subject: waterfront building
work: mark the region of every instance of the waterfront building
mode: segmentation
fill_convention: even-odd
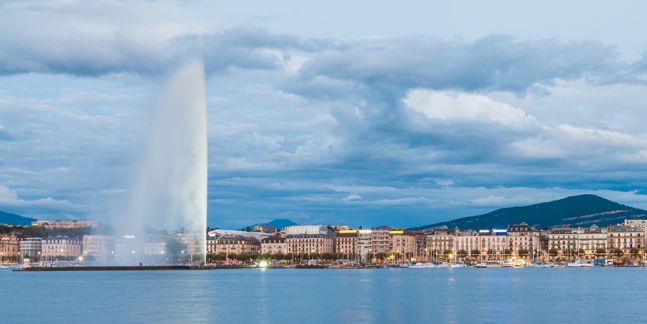
[[[44,227],[50,229],[69,229],[91,227],[98,227],[98,222],[93,220],[57,220],[53,221],[41,220],[37,220],[32,222],[32,226],[39,226]]]
[[[357,238],[356,251],[359,257],[364,261],[369,261],[368,257],[372,250],[372,246],[371,239],[372,230],[368,229],[361,229],[357,231]]]
[[[287,235],[326,235],[330,234],[328,227],[321,225],[296,225],[292,226],[285,227],[283,231]]]
[[[483,251],[487,251],[487,249],[484,250],[483,246],[484,244],[480,242],[484,237],[480,237],[478,233],[472,230],[463,230],[453,236],[453,241],[451,251],[452,249],[452,253],[456,253],[459,251],[464,251],[468,253],[476,250]],[[442,253],[442,249],[440,252]]]
[[[355,256],[357,253],[357,249],[358,241],[357,243],[358,234],[358,230],[342,229],[335,232],[334,234],[335,248],[335,252],[341,254],[347,258],[351,256]]]
[[[506,234],[509,238],[509,246],[513,254],[519,256],[523,256],[521,252],[523,251],[529,257],[533,257],[533,255],[538,255],[541,250],[541,232],[532,228],[527,223],[523,222],[522,223],[509,225]]]
[[[442,256],[446,251],[453,251],[454,247],[454,235],[450,233],[448,229],[437,229],[427,234],[426,240],[427,252],[435,258]]]
[[[4,235],[0,237],[0,262],[17,262],[20,257],[20,237],[13,235]]]
[[[426,245],[426,235],[422,233],[417,232],[413,232],[414,238],[415,236],[416,248],[416,252],[415,257],[416,261],[429,261],[430,255]]]
[[[619,225],[617,226],[609,226],[607,238],[607,243],[610,250],[621,249],[624,253],[628,253],[633,248],[644,249],[644,229],[636,226],[629,226]]]
[[[572,256],[577,254],[578,250],[578,233],[577,229],[573,228],[565,227],[555,228],[550,230],[548,234],[548,246],[549,250],[557,250],[560,254],[565,255]]]
[[[608,251],[607,237],[608,233],[607,228],[601,228],[593,224],[591,227],[578,230],[577,235],[577,249],[579,255],[579,251],[583,250],[587,256],[594,256],[597,250],[601,250]]]
[[[33,260],[37,260],[40,258],[42,249],[42,238],[26,238],[20,242],[20,254],[22,258],[28,258]]]
[[[151,256],[160,256],[164,255],[168,252],[167,249],[167,243],[162,241],[150,241],[144,243],[144,255]],[[187,251],[179,250],[180,254],[189,254],[191,253]],[[188,251],[188,246],[187,249]]]
[[[82,241],[78,239],[65,237],[55,237],[53,238],[49,238],[42,240],[42,257],[46,259],[61,258],[69,259],[76,258],[82,255]]]
[[[212,254],[217,254],[221,253],[228,254],[259,254],[261,251],[261,243],[256,238],[248,236],[228,236],[224,235],[216,238],[208,238],[207,243],[207,253]]]
[[[83,256],[89,261],[105,262],[112,258],[114,254],[115,248],[115,241],[113,236],[105,235],[85,235],[83,237],[82,244]]]
[[[647,249],[647,219],[627,219],[623,222],[625,226],[631,226],[638,227],[643,229],[643,236],[644,240],[643,241],[643,249]]]
[[[286,237],[286,241],[288,249],[288,253],[304,255],[303,254],[315,253],[317,254],[328,253],[334,253],[334,243],[331,235],[323,234],[300,234],[298,235],[289,235]]]
[[[285,237],[278,235],[274,235],[261,240],[261,253],[269,255],[280,254],[288,254],[288,249]]]
[[[393,228],[384,226],[372,228],[370,233],[371,243],[371,252],[374,256],[381,255],[387,255],[391,253],[392,244],[390,233]]]
[[[403,259],[406,260],[411,260],[417,256],[417,249],[416,238],[412,232],[403,230],[390,230],[389,233],[391,243],[390,244],[390,255],[395,258],[396,261]]]

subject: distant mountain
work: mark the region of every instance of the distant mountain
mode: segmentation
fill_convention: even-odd
[[[296,223],[288,219],[275,219],[271,221],[263,224],[259,224],[259,225],[263,225],[272,226],[280,230],[284,228],[285,227],[290,226],[297,225]]]
[[[0,224],[17,225],[31,225],[31,222],[35,220],[35,219],[30,218],[10,213],[2,211],[0,211]]]
[[[422,230],[442,226],[446,226],[450,228],[470,229],[503,228],[510,224],[525,222],[532,226],[545,227],[551,227],[561,225],[578,226],[587,227],[594,224],[601,226],[620,223],[625,219],[642,219],[647,218],[647,211],[620,204],[595,195],[585,194],[548,202],[519,207],[503,208],[482,215],[460,218],[454,220],[418,227],[413,229]]]

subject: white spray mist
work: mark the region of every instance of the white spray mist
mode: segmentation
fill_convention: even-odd
[[[148,234],[147,228],[167,231],[171,233],[183,232],[180,236],[187,249],[182,248],[182,254],[191,255],[191,263],[204,263],[206,248],[207,186],[207,154],[206,105],[203,64],[196,59],[182,65],[169,79],[160,96],[160,100],[155,110],[150,132],[150,136],[142,153],[142,162],[139,170],[135,175],[136,179],[131,202],[123,219],[116,224],[115,228],[118,239],[136,237],[138,247],[128,243],[126,248],[122,248],[117,259],[137,262],[138,254],[146,253],[144,244],[149,244],[148,250],[155,249],[150,247],[151,240],[146,238]],[[165,246],[161,245],[153,253],[170,254]],[[177,260],[167,260],[171,263]]]

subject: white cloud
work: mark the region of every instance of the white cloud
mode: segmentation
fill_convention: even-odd
[[[450,122],[459,122],[464,121],[480,123],[496,123],[511,127],[519,128],[536,125],[537,121],[534,117],[525,113],[521,108],[512,106],[502,102],[497,102],[486,96],[477,94],[459,93],[455,95],[450,95],[449,93],[424,89],[417,89],[408,92],[403,102],[412,110],[421,113],[429,119]]]
[[[61,216],[73,211],[78,210],[78,206],[75,205],[66,200],[58,200],[48,196],[48,197],[33,199],[24,199],[19,196],[16,191],[5,185],[0,185],[0,207],[9,209],[21,213],[20,211],[25,211],[29,214],[23,216],[41,217],[42,216],[48,217],[48,215],[36,214],[39,210],[52,210],[59,211]]]
[[[348,201],[352,201],[361,200],[362,198],[363,197],[359,195],[354,193],[349,193],[347,196],[342,199],[343,200]]]

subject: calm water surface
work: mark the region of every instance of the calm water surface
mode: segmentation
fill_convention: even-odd
[[[557,269],[393,269],[371,270],[265,270],[163,271],[86,272],[46,272],[24,273],[0,270],[0,323],[444,323],[610,323],[647,322],[647,269],[575,269],[561,268]]]

